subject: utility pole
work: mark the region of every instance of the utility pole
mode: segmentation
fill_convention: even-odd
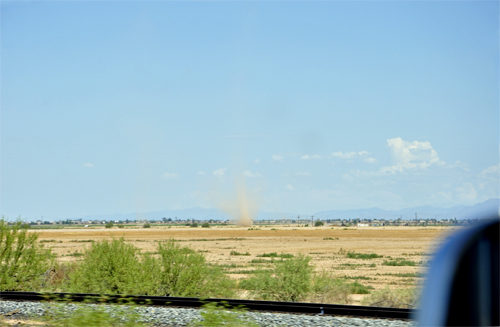
[[[314,227],[314,217],[312,214],[311,218],[312,222],[311,227]]]

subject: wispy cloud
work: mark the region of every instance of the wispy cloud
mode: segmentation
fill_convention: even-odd
[[[244,176],[248,178],[252,178],[261,177],[261,174],[257,172],[255,173],[250,172],[252,171],[247,170],[246,169],[243,173]]]
[[[283,156],[279,155],[273,155],[272,158],[274,161],[284,161],[284,160]]]
[[[493,177],[497,177],[498,179],[498,175],[500,171],[500,164],[497,164],[483,169],[479,175],[479,177],[484,178]]]
[[[218,169],[212,172],[213,175],[216,176],[224,176],[225,174],[225,172],[227,168],[221,168],[219,169]]]
[[[463,186],[456,189],[458,197],[461,201],[471,201],[477,198],[477,192],[474,187],[471,183],[465,183],[462,185]]]
[[[163,174],[160,176],[164,179],[172,180],[173,179],[177,179],[179,177],[177,173],[171,173],[167,172]]]
[[[95,166],[93,164],[89,163],[86,163],[82,164],[83,167],[88,168],[92,168]]]
[[[303,155],[302,154],[301,159],[305,160],[320,159],[323,157],[321,156],[316,154],[314,155]]]
[[[301,172],[299,171],[295,173],[296,176],[307,177],[307,176],[311,176],[311,173],[309,172]]]
[[[353,152],[355,151],[350,152],[346,152],[338,151],[340,152],[335,152],[330,155],[330,156],[334,158],[345,159],[361,159],[366,162],[372,164],[377,163],[377,159],[372,157],[371,153],[367,151],[363,151]],[[352,160],[348,160],[348,162],[353,162]]]
[[[285,186],[285,188],[287,191],[291,191],[295,190],[294,186],[290,184],[289,184]]]
[[[197,174],[200,175],[206,175],[206,172],[202,171],[198,171]]]
[[[254,162],[255,164],[259,164],[262,162],[258,159],[255,159]]]
[[[339,152],[335,152],[330,155],[335,158],[348,159],[353,158],[357,156],[357,152],[348,152],[344,153],[340,151]]]

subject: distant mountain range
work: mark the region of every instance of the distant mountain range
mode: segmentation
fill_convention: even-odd
[[[397,210],[385,210],[378,208],[347,210],[333,210],[317,212],[314,216],[319,219],[335,219],[339,218],[343,219],[354,218],[379,219],[392,219],[401,218],[406,220],[418,218],[419,219],[440,219],[455,218],[460,220],[465,219],[470,219],[479,218],[494,214],[498,215],[500,204],[500,199],[489,199],[487,201],[470,206],[461,205],[448,208],[443,208],[427,206],[416,207]]]
[[[355,218],[374,219],[394,219],[401,218],[405,220],[415,219],[415,214],[418,219],[447,219],[451,218],[464,219],[470,219],[479,218],[494,214],[498,215],[500,204],[500,199],[494,198],[472,206],[466,206],[462,205],[449,208],[444,208],[425,206],[395,210],[386,210],[378,208],[343,210],[330,210],[317,212],[313,214],[315,219],[351,219]],[[204,220],[218,220],[235,219],[228,214],[217,209],[210,209],[198,207],[188,209],[172,210],[166,210],[154,212],[106,215],[92,215],[81,217],[84,220],[134,220],[138,219],[157,220],[164,218],[162,217],[183,220],[189,219]],[[281,213],[259,212],[256,220],[295,219],[299,214],[303,220],[311,216],[298,213]]]

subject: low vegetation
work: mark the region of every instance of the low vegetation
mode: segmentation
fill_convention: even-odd
[[[417,308],[418,295],[415,289],[400,289],[392,290],[387,287],[385,289],[378,291],[374,291],[368,296],[363,299],[362,304],[365,305],[385,307],[406,308]]]
[[[37,290],[43,285],[44,279],[44,274],[53,263],[53,258],[51,251],[38,242],[38,233],[28,233],[27,228],[22,222],[18,222],[13,225],[8,225],[6,221],[2,218],[0,221],[0,290],[7,291]]]
[[[363,259],[365,260],[378,258],[382,258],[384,256],[373,253],[365,254],[364,253],[348,252],[346,255],[347,258],[354,259]]]
[[[292,254],[286,254],[284,253],[278,254],[275,252],[271,252],[273,253],[265,253],[257,255],[255,256],[257,257],[261,257],[282,258],[291,258],[295,256]]]
[[[0,290],[76,292],[81,293],[115,294],[231,298],[245,297],[255,299],[286,301],[304,301],[349,304],[349,294],[367,294],[363,303],[384,306],[414,306],[416,295],[402,291],[375,291],[363,282],[374,278],[363,276],[335,276],[332,269],[314,273],[310,255],[271,252],[258,254],[253,260],[231,263],[227,255],[220,259],[224,264],[209,264],[204,255],[207,250],[195,250],[181,245],[178,240],[150,242],[156,248],[143,252],[132,243],[126,242],[123,238],[108,240],[74,240],[69,242],[89,242],[84,251],[68,252],[66,256],[78,257],[76,261],[56,264],[50,250],[44,247],[45,243],[56,243],[55,239],[38,242],[38,235],[27,231],[21,224],[9,225],[0,219]],[[376,253],[358,253],[342,249],[338,252],[349,259],[365,260],[383,258]],[[385,257],[382,265],[397,266],[415,266],[419,263],[401,258]],[[334,270],[376,267],[375,263],[339,262]],[[384,274],[384,275],[408,278],[409,283],[416,277],[423,277],[418,273],[400,273]],[[251,256],[249,252],[230,251],[230,256]],[[222,238],[210,240],[241,240],[245,238]],[[235,274],[241,275],[239,281],[229,278]],[[219,312],[217,308],[210,308],[211,312]]]
[[[384,260],[382,264],[382,265],[389,266],[416,266],[418,265],[417,262],[401,258],[397,258],[393,260]]]

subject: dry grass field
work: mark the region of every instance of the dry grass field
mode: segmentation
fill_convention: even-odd
[[[437,227],[327,227],[319,228],[284,226],[276,226],[258,227],[214,226],[210,228],[172,227],[161,226],[148,229],[140,228],[71,228],[48,230],[36,230],[40,234],[39,241],[52,248],[59,261],[79,260],[79,254],[94,241],[122,237],[144,251],[155,252],[155,242],[174,239],[191,248],[204,254],[209,262],[222,265],[230,276],[235,279],[246,277],[250,270],[268,267],[271,260],[280,260],[280,258],[272,258],[261,255],[275,252],[289,254],[303,253],[312,257],[312,263],[317,271],[325,269],[334,272],[337,277],[356,280],[377,290],[385,287],[396,288],[414,287],[422,281],[421,273],[425,272],[425,265],[437,244],[453,230],[449,228]],[[402,259],[415,262],[417,266],[388,266],[383,264],[385,260],[392,261]],[[348,257],[349,252],[364,254],[373,253],[383,257],[369,259],[353,258]]]

